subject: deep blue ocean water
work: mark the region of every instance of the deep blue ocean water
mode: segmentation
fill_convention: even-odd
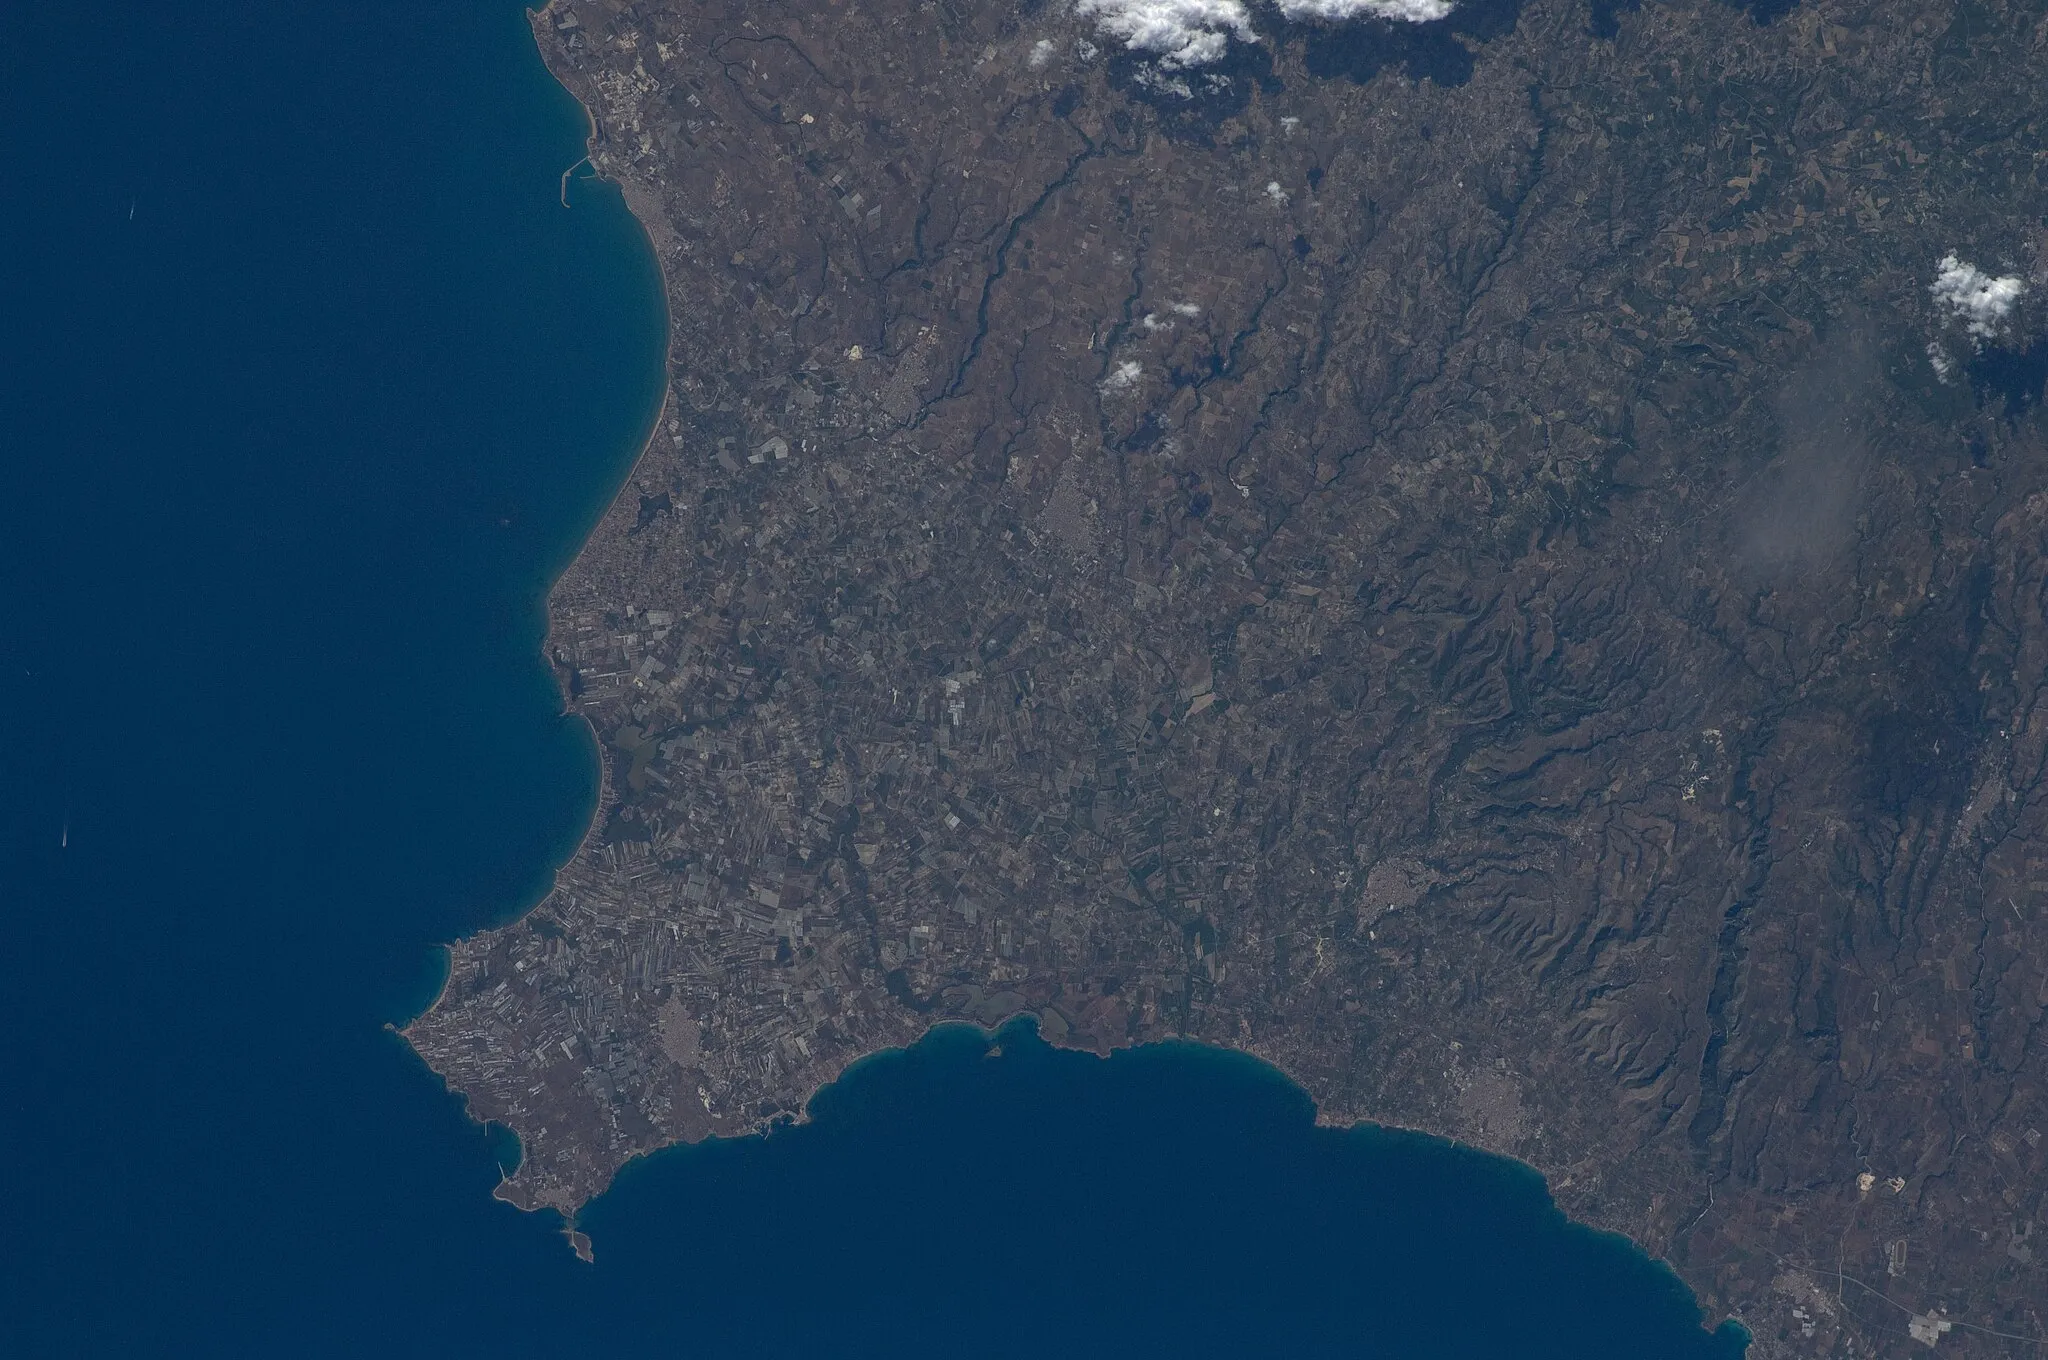
[[[0,933],[0,1354],[19,1356],[975,1355],[1736,1356],[1734,1331],[1710,1337],[1677,1280],[1621,1242],[1566,1225],[1528,1170],[1405,1134],[1316,1130],[1302,1093],[1248,1059],[1166,1047],[1103,1060],[1050,1050],[1028,1032],[950,1032],[863,1065],[819,1098],[810,1124],[645,1159],[584,1215],[598,1262],[575,1261],[554,1222],[490,1199],[509,1140],[477,1127],[387,1027],[424,1006],[438,980],[437,942],[523,910],[578,839],[593,800],[595,755],[538,661],[542,594],[623,476],[658,399],[665,318],[649,248],[612,190],[557,178],[582,152],[583,116],[543,72],[517,4],[67,6],[12,25],[0,61],[12,157],[0,259]]]

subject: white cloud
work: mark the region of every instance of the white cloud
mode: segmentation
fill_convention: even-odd
[[[1191,318],[1199,316],[1202,310],[1199,305],[1187,302],[1171,303],[1171,310],[1183,316]]]
[[[1135,83],[1159,93],[1171,95],[1178,98],[1192,100],[1194,90],[1187,80],[1163,69],[1166,64],[1162,61],[1158,67],[1140,67],[1132,76]]]
[[[1951,252],[1937,263],[1937,276],[1929,291],[1937,302],[1946,305],[1955,316],[1964,320],[1969,333],[1981,339],[1995,336],[2001,322],[2014,308],[2025,291],[2025,282],[2015,274],[1994,278]]]
[[[1289,201],[1289,196],[1278,181],[1270,181],[1265,187],[1264,193],[1275,207],[1284,207]]]
[[[1232,34],[1244,41],[1257,41],[1243,0],[1077,0],[1076,13],[1094,19],[1098,28],[1132,50],[1152,54],[1168,67],[1198,66],[1215,62],[1224,55]]]
[[[1248,42],[1257,42],[1246,0],[1076,0],[1076,14],[1094,19],[1098,30],[1132,50],[1156,56],[1163,67],[1180,68],[1208,65],[1222,58],[1232,37]],[[1457,0],[1272,0],[1286,20],[1340,23],[1353,20],[1376,19],[1422,23],[1443,19],[1453,11]],[[1082,52],[1085,61],[1093,52]]]
[[[1932,368],[1938,380],[1944,384],[1950,383],[1955,370],[1955,363],[1944,347],[1937,342],[1930,342],[1926,347],[1926,353]]]
[[[1455,8],[1451,0],[1277,0],[1277,6],[1283,16],[1290,20],[1319,20],[1336,22],[1364,18],[1377,18],[1420,23],[1443,19]]]
[[[1047,65],[1054,54],[1054,45],[1049,39],[1039,39],[1030,49],[1027,59],[1030,69],[1040,69]]]
[[[1119,364],[1102,383],[1103,388],[1111,391],[1124,389],[1133,386],[1141,377],[1143,372],[1142,365],[1136,361],[1126,361]]]

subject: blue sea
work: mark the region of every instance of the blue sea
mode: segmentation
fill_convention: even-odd
[[[543,595],[624,476],[658,405],[666,316],[650,248],[609,187],[561,174],[582,155],[583,115],[544,72],[517,3],[65,5],[13,23],[0,62],[11,147],[0,290],[7,339],[0,430],[0,1195],[0,1354],[11,1356],[980,1356],[1737,1357],[1740,1329],[1711,1333],[1678,1279],[1624,1242],[1566,1223],[1530,1170],[1406,1133],[1315,1129],[1305,1095],[1249,1059],[1171,1045],[1101,1059],[1050,1049],[1029,1030],[941,1030],[905,1053],[876,1056],[819,1096],[807,1124],[645,1158],[583,1215],[596,1263],[575,1260],[554,1217],[520,1214],[489,1194],[517,1144],[477,1125],[391,1030],[432,998],[446,940],[530,907],[591,814],[597,756],[539,662]]]

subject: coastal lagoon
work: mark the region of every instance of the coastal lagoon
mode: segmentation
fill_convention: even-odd
[[[582,155],[585,117],[544,72],[517,4],[102,8],[0,56],[15,129],[36,128],[34,164],[10,183],[9,315],[24,324],[9,378],[0,786],[10,1209],[0,1349],[11,1355],[1120,1354],[1723,1356],[1742,1350],[1735,1328],[1709,1335],[1678,1281],[1625,1243],[1566,1223],[1528,1169],[1405,1133],[1315,1128],[1306,1097],[1268,1069],[1236,1055],[1168,1045],[1102,1059],[1049,1048],[1028,1030],[941,1030],[909,1051],[870,1059],[817,1097],[809,1123],[644,1158],[583,1215],[596,1263],[575,1260],[554,1217],[519,1213],[489,1195],[516,1146],[476,1124],[390,1029],[425,1006],[440,978],[439,943],[530,907],[585,830],[596,790],[594,743],[565,718],[539,654],[543,595],[622,479],[659,406],[666,315],[650,248],[612,188],[561,174]]]

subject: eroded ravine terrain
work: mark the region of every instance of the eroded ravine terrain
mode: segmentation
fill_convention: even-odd
[[[1474,4],[1437,23],[1289,23],[1262,7],[1211,63],[1161,63],[1056,0],[555,3],[534,21],[549,64],[595,116],[594,165],[623,185],[662,258],[674,320],[668,412],[624,493],[553,595],[549,656],[607,762],[598,825],[537,911],[456,946],[447,993],[407,1033],[476,1113],[514,1127],[526,1151],[507,1198],[574,1211],[632,1154],[789,1115],[852,1060],[953,1017],[992,1023],[1028,1009],[1056,1041],[1102,1049],[1180,1035],[1250,1050],[1304,1084],[1330,1121],[1375,1119],[1449,1134],[1541,1167],[1569,1213],[1631,1234],[1756,1333],[1755,1355],[2029,1354],[2048,1329],[2047,809],[2048,377],[2048,14],[2017,3],[1812,0],[1769,21],[1713,0],[1596,13],[1564,0]]]

